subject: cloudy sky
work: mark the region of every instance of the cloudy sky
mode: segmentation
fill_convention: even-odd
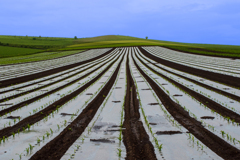
[[[38,1],[30,0],[0,0],[0,35],[18,35],[64,37],[90,37],[104,35],[125,35],[139,37],[143,38],[147,36],[152,39],[183,42],[200,43],[225,44],[240,45],[240,0],[163,0],[83,0],[42,0]]]

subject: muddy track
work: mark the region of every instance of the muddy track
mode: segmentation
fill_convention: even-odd
[[[35,123],[43,119],[44,117],[49,115],[58,108],[66,103],[74,97],[81,93],[82,92],[90,86],[91,86],[91,84],[95,82],[117,61],[117,59],[114,61],[105,69],[97,76],[83,86],[77,90],[66,96],[58,100],[44,109],[35,114],[31,116],[27,117],[19,122],[15,125],[10,127],[7,127],[1,130],[0,131],[0,137],[6,136],[5,137],[11,136],[13,132],[16,133],[19,131],[17,130],[22,131],[24,126],[25,129],[28,125],[36,124]]]
[[[125,113],[125,118],[123,124],[123,128],[125,128],[123,131],[123,141],[126,147],[127,155],[126,159],[129,160],[144,160],[148,159],[150,160],[157,159],[155,154],[154,152],[154,148],[152,144],[149,139],[149,137],[145,130],[141,121],[139,121],[140,117],[139,108],[139,103],[137,97],[136,90],[133,79],[132,78],[129,67],[129,58],[127,58],[127,89],[125,99],[124,109]]]
[[[58,136],[48,143],[31,157],[30,160],[37,160],[41,159],[48,160],[59,160],[65,153],[68,149],[81,135],[85,129],[91,121],[111,89],[117,77],[119,70],[120,72],[120,67],[124,57],[124,55],[121,60],[109,81],[106,84],[102,89],[98,95],[91,101],[77,118],[61,132]],[[71,128],[71,130],[68,129]]]
[[[103,57],[104,56],[112,52],[116,48],[112,48],[112,49],[101,55],[91,59],[85,61],[72,64],[64,66],[57,68],[52,69],[38,73],[33,74],[19,77],[7,80],[0,81],[0,88],[5,87],[12,84],[17,84],[25,82],[39,78],[40,78],[63,71],[69,69],[73,68],[77,66],[82,65],[89,62],[96,60]]]
[[[22,102],[18,104],[14,105],[10,107],[0,111],[0,116],[6,115],[5,114],[13,111],[25,106],[34,102],[46,96],[54,93],[66,87],[75,83],[84,78],[93,73],[97,70],[105,65],[110,61],[113,59],[111,59],[109,60],[102,65],[90,72],[80,77],[73,81],[62,86],[45,93],[38,96],[32,98],[28,100]]]
[[[4,101],[19,97],[26,94],[39,90],[44,88],[55,84],[59,82],[63,81],[67,79],[83,72],[99,64],[100,63],[104,62],[102,61],[99,62],[94,65],[83,70],[73,74],[74,75],[69,76],[54,82],[50,83],[46,85],[44,85],[40,87],[34,89],[19,93],[20,94],[16,94],[2,99],[0,99],[0,103],[2,102],[6,102]],[[111,58],[112,60],[114,56],[113,54],[111,57],[109,57],[109,59]],[[100,68],[106,64],[105,62],[105,64],[100,66],[99,68]],[[65,72],[64,74],[66,74]],[[60,76],[59,74],[58,76]]]
[[[229,117],[230,119],[236,121],[234,122],[240,123],[240,115],[230,110],[216,102],[195,91],[190,89],[182,84],[177,82],[166,76],[156,71],[150,67],[146,64],[136,55],[139,61],[148,68],[148,69],[152,71],[156,74],[160,76],[168,81],[174,85],[188,94],[193,97],[200,102],[212,110],[213,110],[221,115],[225,117]]]
[[[156,67],[158,67],[158,68],[167,72],[173,74],[182,78],[189,81],[194,83],[205,88],[215,92],[223,95],[228,97],[232,99],[240,102],[240,97],[225,91],[223,91],[221,90],[210,86],[199,82],[195,80],[189,78],[173,72],[165,69],[155,64],[148,60],[140,54],[141,57],[149,63],[150,63]]]
[[[176,120],[183,126],[192,134],[209,148],[213,151],[218,155],[224,159],[239,160],[240,158],[240,150],[239,150],[228,143],[214,134],[203,127],[200,122],[191,117],[190,116],[188,112],[183,109],[180,105],[175,102],[149,77],[143,71],[137,64],[133,58],[133,60],[137,68],[147,81],[150,85],[162,103],[168,111],[174,118]]]
[[[173,62],[160,58],[149,53],[141,47],[138,47],[141,52],[147,57],[164,65],[177,70],[191,74],[204,78],[214,81],[215,81],[231,86],[238,88],[240,88],[240,78],[235,77],[212,72],[186,66]]]

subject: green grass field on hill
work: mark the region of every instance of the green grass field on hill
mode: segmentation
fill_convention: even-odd
[[[83,50],[97,48],[121,47],[134,46],[160,46],[174,50],[188,53],[204,55],[225,57],[232,58],[240,58],[240,46],[228,45],[199,44],[174,42],[157,40],[139,38],[135,37],[115,35],[108,35],[106,36],[102,36],[86,38],[77,38],[79,39],[71,38],[66,38],[44,37],[16,36],[0,36],[0,63],[2,65],[4,60],[9,62],[3,64],[15,63],[22,63],[26,61],[18,60],[23,58],[12,58],[19,56],[31,56],[31,58],[25,58],[29,61],[34,60],[34,61],[55,58],[60,56],[69,55],[79,51],[79,50]],[[44,56],[40,58],[34,58],[34,56],[39,57],[39,52],[54,52],[58,53],[61,52],[61,54],[49,54],[43,53]],[[14,61],[10,60],[11,59],[15,59]],[[72,52],[66,52],[68,51],[74,51]],[[10,58],[6,60],[5,58]]]

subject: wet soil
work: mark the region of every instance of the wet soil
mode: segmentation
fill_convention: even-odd
[[[159,103],[150,103],[147,105],[159,105]]]
[[[76,114],[63,113],[62,113],[59,115],[66,116],[76,116]]]
[[[184,110],[181,106],[172,100],[155,82],[143,72],[141,68],[136,64],[135,59],[134,62],[140,72],[144,77],[150,85],[151,87],[155,92],[165,107],[168,111],[174,118],[176,120],[183,126],[192,134],[209,148],[218,155],[224,159],[239,160],[240,158],[240,150],[234,147],[225,141],[208,130],[203,127],[200,122],[191,117],[188,112]]]
[[[91,139],[89,140],[93,142],[106,143],[115,143],[115,141],[107,139]]]
[[[73,68],[86,63],[96,60],[105,56],[112,52],[115,48],[112,48],[112,49],[101,55],[91,59],[85,61],[72,64],[64,66],[57,68],[52,69],[38,73],[33,74],[20,77],[12,78],[14,79],[0,81],[0,88],[5,87],[12,84],[18,84],[29,81],[39,78],[40,78],[54,74],[65,70]]]
[[[0,104],[0,106],[1,106],[14,105],[12,104],[14,103],[10,103],[6,104]]]
[[[17,119],[21,117],[19,116],[8,116],[8,117],[4,119]]]
[[[173,68],[177,70],[185,72],[201,77],[206,78],[210,80],[215,81],[231,86],[239,88],[240,86],[240,78],[235,77],[227,75],[225,75],[208,71],[195,68],[187,66],[186,66],[173,62],[157,57],[149,53],[141,47],[138,47],[141,52],[147,57],[160,63],[163,65]]]
[[[115,103],[120,103],[122,101],[111,101]]]
[[[176,94],[174,94],[173,96],[177,97],[181,96],[180,97],[184,95]]]
[[[159,135],[169,135],[178,134],[182,134],[182,132],[178,131],[157,131],[156,134]]]
[[[200,118],[203,119],[212,119],[212,120],[216,117],[208,116],[204,116]]]
[[[62,131],[58,136],[48,143],[37,152],[29,159],[32,160],[37,160],[41,159],[48,160],[59,160],[65,153],[72,144],[79,138],[94,116],[106,97],[101,95],[108,95],[108,94],[114,83],[117,77],[118,72],[120,68],[123,58],[122,58],[112,76],[106,84],[99,93],[86,107],[77,118]],[[112,63],[109,67],[103,71],[104,74],[110,67],[114,64]],[[98,76],[97,75],[96,80],[100,77]],[[68,128],[72,128],[70,132]],[[90,84],[92,83],[91,81]]]
[[[141,121],[139,121],[140,116],[139,109],[139,103],[137,99],[137,95],[136,90],[133,79],[132,79],[129,67],[129,59],[127,59],[127,89],[125,98],[125,102],[124,106],[125,116],[123,124],[123,127],[126,128],[123,132],[123,141],[126,147],[127,156],[126,159],[129,160],[144,160],[149,159],[153,160],[157,158],[154,152],[154,148],[152,144],[149,139],[149,137],[145,130]]]

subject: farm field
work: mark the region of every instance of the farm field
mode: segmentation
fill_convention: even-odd
[[[54,59],[0,66],[0,160],[7,160],[12,159],[19,160],[58,160],[79,159],[120,160],[127,159],[152,160],[156,159],[163,160],[219,160],[223,159],[236,160],[240,159],[240,72],[240,60],[233,58],[211,57],[202,55],[185,53],[158,46],[120,47],[91,49],[85,48],[83,44],[71,44],[67,48],[84,49],[89,50],[73,51],[67,56]],[[82,42],[95,46],[105,44],[101,36],[94,44],[86,39]],[[132,44],[133,40],[121,38]],[[141,41],[136,38],[133,43]],[[114,41],[115,44],[121,41]]]

